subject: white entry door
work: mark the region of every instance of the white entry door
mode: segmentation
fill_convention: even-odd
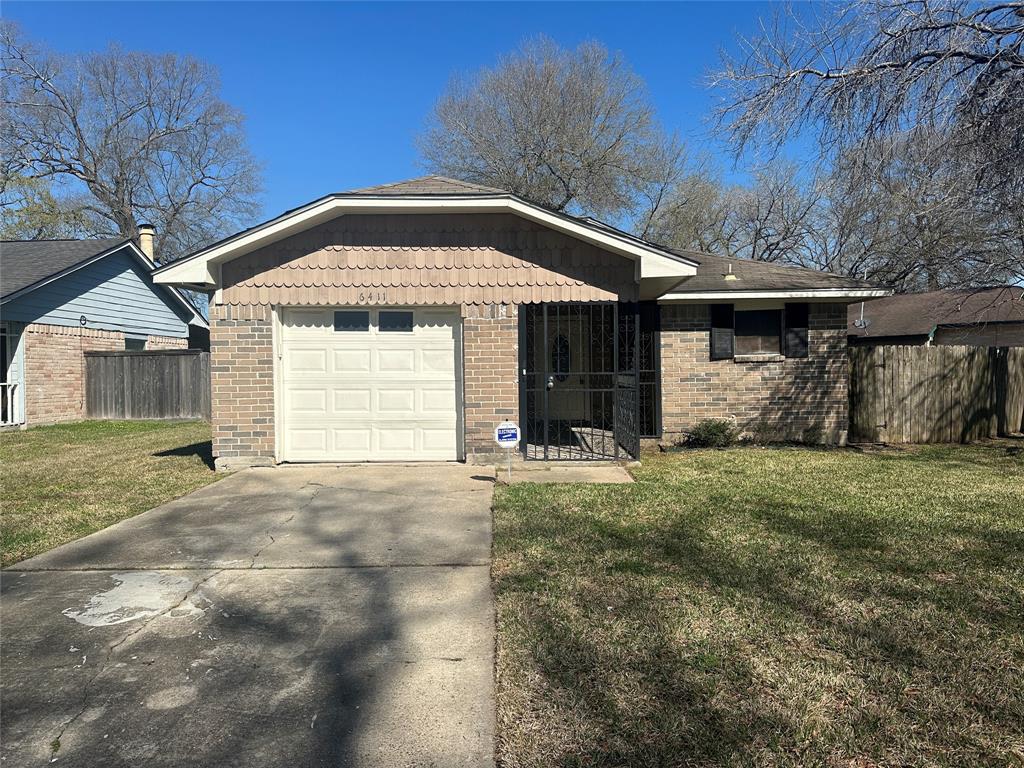
[[[284,309],[280,339],[278,413],[282,461],[402,461],[455,460],[459,458],[460,360],[460,319],[457,311],[443,308],[351,308]]]

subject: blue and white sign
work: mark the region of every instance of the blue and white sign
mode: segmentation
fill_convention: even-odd
[[[519,428],[514,422],[506,421],[499,424],[495,430],[495,441],[501,448],[514,448],[520,443],[520,433]]]

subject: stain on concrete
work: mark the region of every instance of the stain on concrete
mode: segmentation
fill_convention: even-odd
[[[168,615],[175,618],[201,616],[211,604],[200,592],[189,595],[195,584],[191,578],[178,575],[147,571],[110,574],[110,578],[116,583],[113,587],[92,596],[84,606],[64,609],[63,615],[81,624],[92,627],[110,626],[153,617],[168,611]]]

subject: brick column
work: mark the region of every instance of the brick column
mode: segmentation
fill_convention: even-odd
[[[222,469],[273,464],[275,455],[272,317],[270,306],[210,305],[211,345],[211,396],[213,439],[213,453],[217,467]]]
[[[500,421],[518,419],[519,400],[518,383],[518,326],[516,305],[469,305],[464,308],[463,331],[463,380],[466,458],[468,462],[487,463],[505,457],[493,442],[493,430]]]

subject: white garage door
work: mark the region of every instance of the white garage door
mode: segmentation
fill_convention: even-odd
[[[457,311],[446,309],[341,308],[337,309],[287,309],[283,311],[281,339],[279,415],[282,461],[405,461],[458,459],[459,365],[460,321]]]

